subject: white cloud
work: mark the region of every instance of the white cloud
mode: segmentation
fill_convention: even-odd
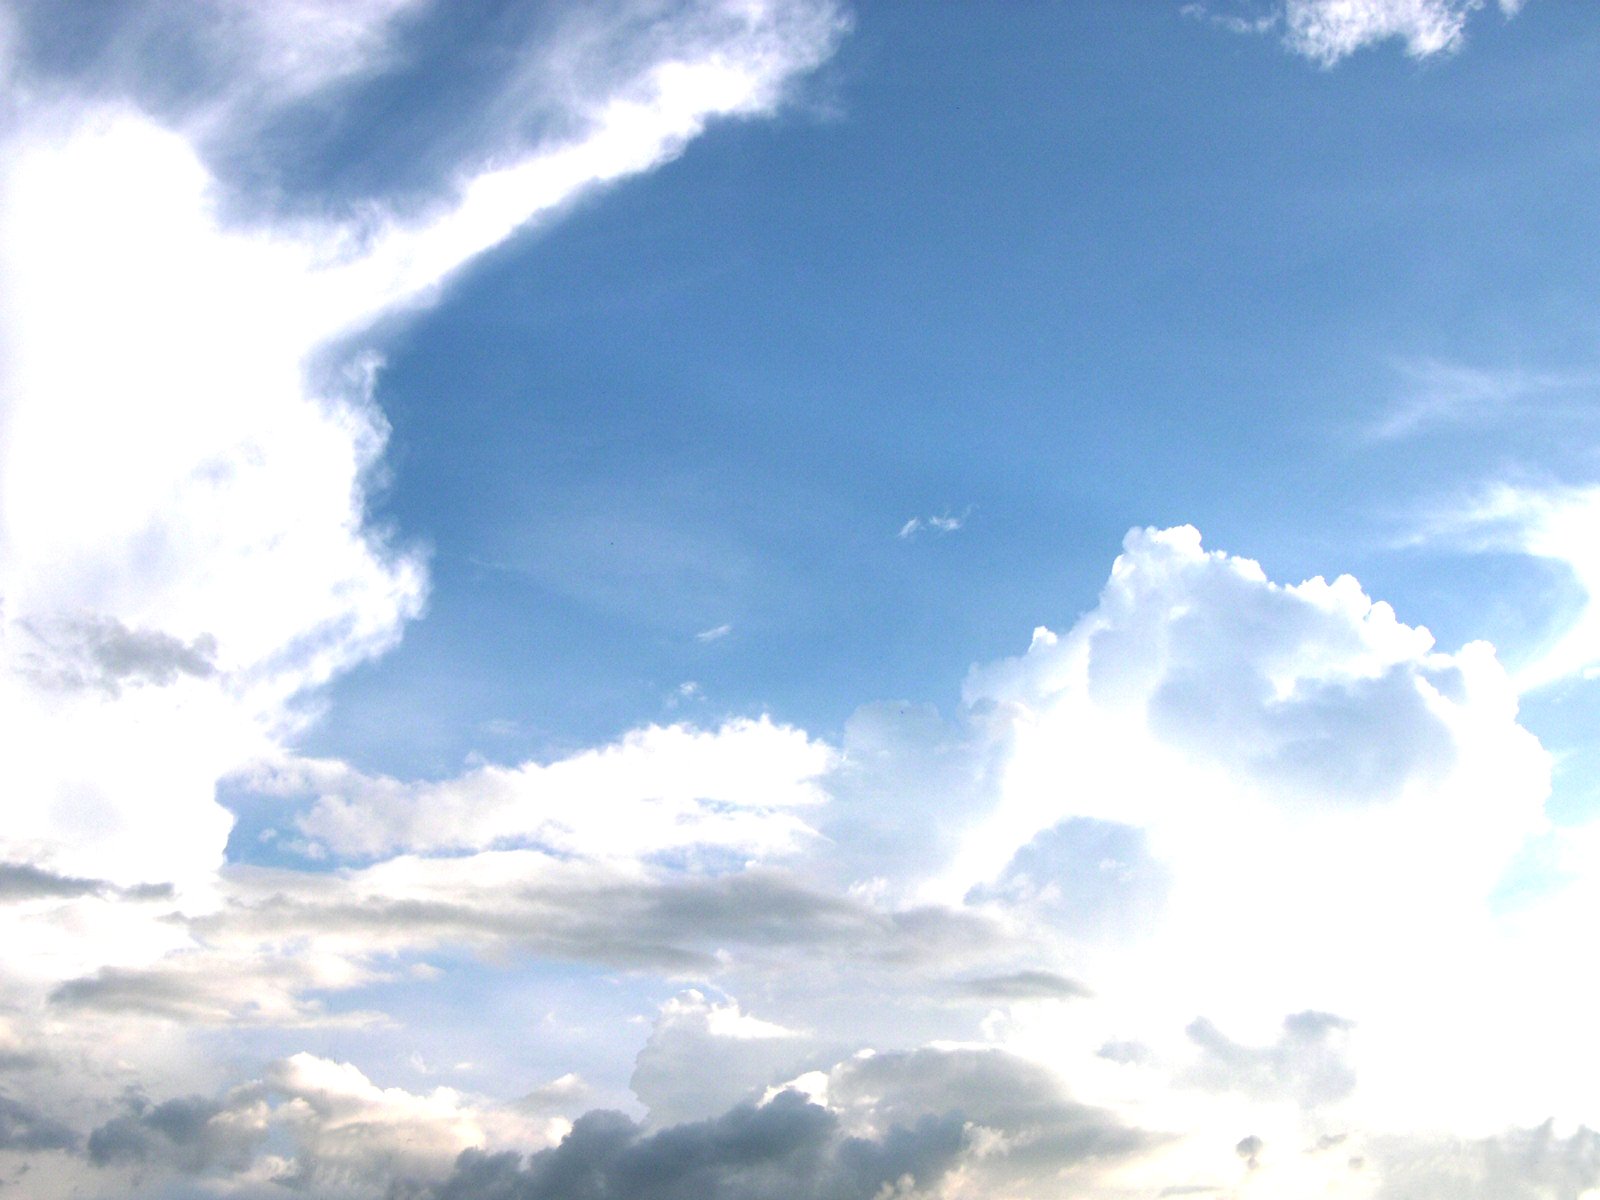
[[[956,532],[963,528],[971,511],[958,516],[947,513],[930,515],[925,517],[911,517],[899,529],[897,537],[903,540],[912,539],[925,530],[941,536]]]
[[[152,63],[94,80],[95,99],[74,98],[71,81],[12,94],[4,129],[0,256],[0,719],[12,733],[3,788],[30,797],[0,835],[0,856],[95,879],[202,884],[220,863],[230,818],[212,799],[217,779],[275,750],[309,716],[316,689],[355,663],[389,649],[426,599],[424,562],[366,518],[387,427],[372,397],[376,361],[329,357],[329,346],[397,307],[421,301],[471,258],[585,191],[670,160],[713,118],[769,112],[792,79],[829,55],[843,24],[832,6],[799,2],[694,4],[670,13],[619,8],[602,47],[609,69],[595,73],[592,27],[567,29],[576,42],[529,57],[553,72],[540,103],[564,103],[559,136],[437,182],[449,194],[415,218],[370,205],[359,220],[228,224],[221,215],[226,195],[203,150],[227,139],[235,83],[261,104],[280,104],[389,62],[392,26],[418,6],[396,0],[358,5],[221,5],[185,45],[211,88],[168,122],[144,109]],[[118,16],[134,47],[166,18],[143,7]],[[19,20],[11,53],[27,58]]]
[[[1237,1188],[1240,1195],[1374,1195],[1434,1175],[1400,1168],[1387,1140],[1452,1129],[1479,1139],[1546,1118],[1593,1122],[1593,1101],[1565,1064],[1587,1028],[1581,947],[1593,890],[1569,889],[1503,918],[1487,902],[1505,864],[1540,823],[1549,758],[1516,721],[1516,690],[1486,645],[1446,652],[1347,577],[1279,585],[1256,562],[1205,549],[1194,529],[1133,530],[1097,604],[1063,634],[1040,629],[1025,654],[971,671],[957,720],[911,705],[868,705],[851,722],[840,748],[768,721],[650,729],[554,764],[482,769],[433,785],[363,777],[337,764],[288,762],[285,781],[328,794],[306,827],[343,851],[408,852],[356,870],[228,869],[218,911],[169,925],[181,944],[154,965],[85,971],[45,1006],[52,1022],[118,1034],[182,1024],[298,1026],[371,1018],[342,1010],[337,993],[407,976],[416,955],[447,965],[464,950],[486,962],[561,960],[697,983],[664,1005],[635,1064],[634,1087],[658,1126],[691,1118],[659,1146],[720,1137],[742,1097],[886,1147],[908,1132],[943,1130],[940,1182],[950,1196],[995,1194],[1052,1177],[1086,1198],[1157,1193],[1168,1187]],[[395,1178],[378,1151],[403,1119],[373,1116],[370,1143],[358,1133],[374,1087],[332,1064],[279,1091],[316,1117],[294,1157],[358,1177]],[[397,1098],[399,1109],[425,1101],[437,1128],[413,1139],[433,1164],[463,1142],[458,1111],[492,1106]],[[785,848],[767,838],[800,813],[820,831],[778,870],[747,861]],[[27,876],[17,886],[72,891],[71,904],[106,904],[95,879]],[[142,641],[123,665],[165,669],[174,646]],[[1436,1178],[1468,1178],[1497,1152],[1487,1141]],[[815,1114],[771,1089],[798,1078],[828,1109]],[[659,1144],[632,1124],[614,1129],[619,1154]],[[1577,873],[1592,878],[1592,847],[1564,841]],[[548,849],[473,850],[504,838],[548,841]],[[502,1160],[493,1179],[522,1188],[528,1172]],[[928,1043],[930,1026],[984,1043]],[[725,824],[749,806],[759,837]],[[1547,1160],[1565,1163],[1569,1143],[1548,1138]],[[697,850],[738,848],[735,863]]]
[[[1513,678],[1519,690],[1528,691],[1576,677],[1588,677],[1600,663],[1600,505],[1600,485],[1570,485],[1537,486],[1499,484],[1428,523],[1422,538],[1447,540],[1480,551],[1512,552],[1553,563],[1568,573],[1575,589],[1554,633],[1517,668]]]
[[[1600,375],[1587,371],[1536,371],[1517,368],[1492,370],[1433,360],[1401,364],[1402,394],[1401,402],[1368,428],[1368,436],[1381,441],[1405,438],[1444,424],[1485,425],[1502,419],[1523,417],[1530,403],[1579,394],[1580,399],[1600,385]]]
[[[301,831],[341,856],[373,857],[404,851],[483,849],[498,844],[533,843],[593,859],[633,859],[696,848],[764,857],[791,851],[812,833],[796,812],[824,802],[819,780],[833,766],[835,751],[792,726],[779,726],[764,718],[733,720],[712,731],[682,725],[652,726],[630,732],[620,741],[548,764],[529,763],[516,767],[486,766],[440,783],[408,783],[363,775],[339,763],[293,760],[262,784],[282,794],[313,790],[319,797],[314,808],[297,822]]]
[[[1229,12],[1213,13],[1203,4],[1185,5],[1184,14],[1207,18],[1235,32],[1261,34],[1283,27],[1285,44],[1295,52],[1329,68],[1362,48],[1390,40],[1403,41],[1407,55],[1417,59],[1456,52],[1464,44],[1466,24],[1473,13],[1485,7],[1485,0],[1283,0],[1266,13],[1244,16]],[[1520,10],[1522,0],[1499,0],[1499,8],[1508,19]]]
[[[771,1082],[798,1074],[814,1042],[793,1029],[749,1015],[733,1000],[718,1001],[695,989],[670,998],[658,1012],[648,1041],[638,1053],[630,1087],[649,1111],[650,1124],[659,1126],[712,1117],[736,1103],[760,1097]]]
[[[708,643],[720,640],[732,633],[734,627],[730,624],[725,623],[705,629],[695,634],[695,639],[702,643]]]

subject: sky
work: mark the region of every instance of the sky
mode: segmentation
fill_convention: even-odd
[[[78,0],[4,0],[0,11],[0,1195],[25,1200],[1156,1200],[1594,1200],[1600,1193],[1591,951],[1600,886],[1600,303],[1599,11],[1557,0],[1223,0],[983,5],[861,0]]]

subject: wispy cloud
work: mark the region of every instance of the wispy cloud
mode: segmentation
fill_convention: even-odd
[[[1241,12],[1239,4],[1188,3],[1181,10],[1186,16],[1206,20],[1240,34],[1268,34],[1282,29],[1284,43],[1290,50],[1328,68],[1364,47],[1391,40],[1401,40],[1409,57],[1420,59],[1457,52],[1464,44],[1466,25],[1474,12],[1485,7],[1485,0],[1276,0],[1263,9],[1258,3]],[[1506,18],[1516,15],[1523,0],[1499,0],[1498,6]]]
[[[717,641],[727,637],[734,631],[731,623],[725,623],[702,630],[695,634],[695,640],[703,644]]]
[[[953,515],[948,512],[926,516],[914,516],[903,523],[897,534],[898,539],[910,540],[925,532],[940,536],[956,532],[963,529],[971,512],[970,508],[959,515]]]
[[[1523,417],[1531,407],[1548,405],[1555,401],[1581,398],[1600,388],[1600,370],[1549,371],[1520,368],[1483,368],[1431,359],[1400,363],[1397,368],[1401,380],[1400,399],[1391,409],[1367,428],[1367,437],[1381,441],[1403,439],[1442,425],[1482,426]]]
[[[1553,634],[1515,669],[1514,679],[1520,690],[1527,691],[1576,677],[1591,677],[1600,667],[1600,484],[1539,486],[1501,483],[1429,519],[1417,540],[1440,540],[1473,550],[1516,553],[1558,564],[1567,572],[1575,588]]]

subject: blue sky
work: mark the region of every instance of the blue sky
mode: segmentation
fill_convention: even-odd
[[[1600,1194],[1587,947],[1597,895],[1600,439],[1594,412],[1600,20],[1558,0],[1274,0],[977,6],[797,0],[617,0],[585,5],[374,0],[53,5],[11,0],[0,17],[0,793],[0,1197],[558,1199],[581,1177],[595,1200],[1129,1197],[1567,1198]]]
[[[1582,154],[1589,31],[1571,12],[1520,23],[1483,19],[1470,52],[1420,63],[1384,47],[1325,71],[1159,5],[1131,14],[1030,6],[1003,23],[957,5],[928,12],[890,5],[857,12],[855,29],[792,112],[712,130],[669,168],[590,198],[553,227],[504,248],[393,338],[382,386],[395,480],[379,511],[434,547],[431,612],[395,652],[343,681],[315,743],[391,770],[448,772],[468,749],[505,754],[475,727],[509,719],[528,731],[510,752],[613,734],[649,713],[684,680],[700,682],[712,711],[771,711],[810,726],[835,729],[859,702],[884,696],[949,704],[965,666],[1013,650],[1035,623],[1068,621],[1093,601],[1110,547],[1130,525],[1193,522],[1221,546],[1272,561],[1284,576],[1352,571],[1446,640],[1531,638],[1544,614],[1508,570],[1431,547],[1395,551],[1427,509],[1508,472],[1582,474],[1586,453],[1556,434],[1582,421],[1591,310],[1583,298],[1593,154]],[[1525,399],[1528,417],[1478,413],[1380,441],[1370,432],[1455,372],[1573,378]],[[896,540],[905,520],[965,515],[960,534]],[[1512,611],[1485,629],[1481,611],[1510,590]],[[692,635],[727,624],[729,639],[705,646]]]

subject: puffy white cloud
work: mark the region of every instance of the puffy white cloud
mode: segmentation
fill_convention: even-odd
[[[297,823],[303,833],[339,855],[372,857],[402,851],[470,850],[525,842],[589,858],[642,858],[692,851],[765,857],[791,850],[812,834],[798,813],[824,802],[820,780],[834,765],[835,751],[802,731],[764,718],[731,720],[712,731],[680,725],[633,730],[617,742],[547,764],[529,763],[513,768],[486,766],[442,782],[421,784],[364,776],[339,763],[295,760],[261,783],[278,792],[315,791],[318,803]]]

